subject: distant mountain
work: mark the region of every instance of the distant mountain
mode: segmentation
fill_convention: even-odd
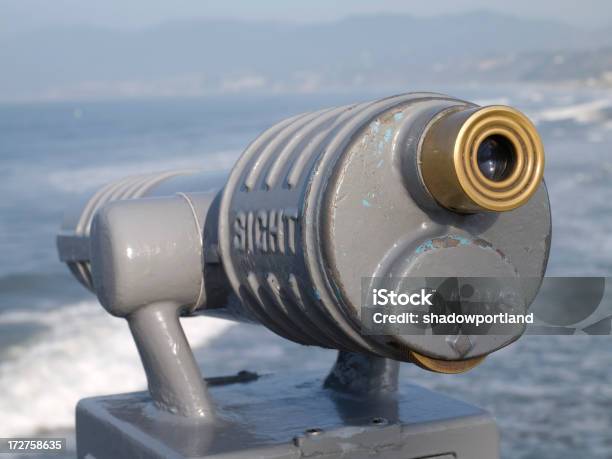
[[[608,47],[593,49],[573,49],[549,51],[535,51],[519,53],[512,53],[489,58],[464,59],[455,68],[456,75],[463,77],[478,77],[473,79],[482,82],[508,81],[557,83],[612,87],[612,47]],[[474,68],[479,69],[476,76],[473,72]]]
[[[200,20],[188,22],[173,22],[138,30],[120,30],[86,27],[69,27],[40,30],[29,34],[2,38],[0,42],[0,100],[87,98],[134,96],[195,95],[248,91],[275,92],[334,91],[373,87],[405,87],[433,80],[455,82],[495,78],[502,81],[526,78],[560,78],[559,68],[545,63],[560,52],[576,55],[598,48],[612,45],[612,31],[589,31],[549,21],[521,19],[499,14],[479,11],[464,14],[419,18],[406,15],[379,15],[351,17],[337,22],[317,24],[286,24],[270,22],[247,22],[223,20]],[[527,67],[522,56],[531,56]]]

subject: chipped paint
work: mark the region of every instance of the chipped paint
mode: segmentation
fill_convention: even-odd
[[[506,259],[505,253],[499,249],[494,248],[488,241],[480,238],[472,239],[454,235],[449,235],[430,239],[419,246],[414,250],[416,255],[435,249],[448,248],[473,245],[496,252],[502,259]]]
[[[445,236],[437,238],[433,238],[425,242],[415,249],[415,254],[420,254],[434,249],[443,248],[449,248],[461,246],[466,246],[471,244],[476,241],[473,241],[465,237],[450,235]],[[478,241],[482,241],[481,239]]]
[[[373,134],[377,134],[379,132],[380,126],[380,120],[377,119],[370,124],[370,129]]]
[[[399,113],[395,113],[393,117],[396,122],[398,122],[402,120],[404,116],[404,113],[402,112],[397,112]]]
[[[415,249],[415,253],[418,254],[420,254],[433,249],[433,244],[432,240],[428,240]]]
[[[387,143],[389,143],[392,138],[393,133],[393,129],[390,127],[386,129],[384,136],[384,141]]]

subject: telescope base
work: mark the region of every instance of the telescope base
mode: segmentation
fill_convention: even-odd
[[[479,408],[412,384],[400,383],[397,393],[356,397],[322,388],[322,380],[310,374],[293,372],[289,374],[231,378],[211,378],[209,391],[216,408],[216,419],[196,420],[166,413],[155,408],[148,392],[143,392],[90,398],[79,401],[76,412],[78,458],[180,458],[189,457],[226,459],[267,458],[284,459],[304,457],[358,459],[375,457],[383,459],[497,459],[499,455],[499,435],[495,422],[488,413]]]

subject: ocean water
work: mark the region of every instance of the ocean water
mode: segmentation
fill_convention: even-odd
[[[371,98],[376,95],[324,95],[111,102],[0,105],[0,350],[0,437],[53,433],[67,436],[74,452],[74,406],[81,397],[143,389],[146,382],[125,322],[108,315],[57,259],[54,238],[65,210],[108,181],[130,174],[188,167],[210,170],[228,169],[248,142],[274,122],[299,112]],[[480,367],[465,375],[434,375],[404,364],[401,377],[466,400],[492,411],[501,428],[504,458],[539,459],[612,458],[612,339],[608,337],[569,336],[530,336],[489,357]],[[546,177],[553,210],[553,243],[548,274],[574,276],[612,276],[612,91],[507,86],[494,88],[442,88],[444,92],[483,104],[509,103],[525,111],[536,123],[544,139],[547,156]],[[266,372],[288,370],[299,360],[324,375],[336,357],[332,351],[305,348],[285,341],[262,328],[200,317],[182,320],[206,375],[233,373],[242,369]]]

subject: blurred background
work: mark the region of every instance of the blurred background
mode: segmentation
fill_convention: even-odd
[[[438,91],[482,104],[511,104],[527,113],[542,133],[547,155],[546,175],[553,211],[553,244],[548,275],[612,277],[612,4],[608,0],[491,2],[486,0],[303,2],[298,5],[278,0],[216,2],[184,0],[179,3],[150,0],[87,2],[75,0],[0,0],[0,337],[0,437],[45,434],[67,436],[74,456],[74,406],[81,397],[144,389],[146,380],[125,323],[108,315],[57,260],[54,238],[64,211],[107,182],[126,175],[185,167],[213,170],[229,168],[248,142],[274,122],[301,112],[410,91]],[[500,425],[504,458],[539,459],[612,458],[612,343],[610,337],[573,336],[527,337],[488,358],[485,363],[466,375],[437,375],[404,364],[401,377],[485,407],[495,415]],[[305,348],[285,341],[262,328],[205,318],[183,320],[205,375],[220,375],[246,369],[265,373],[290,369],[297,363],[324,376],[335,358],[334,352]]]

